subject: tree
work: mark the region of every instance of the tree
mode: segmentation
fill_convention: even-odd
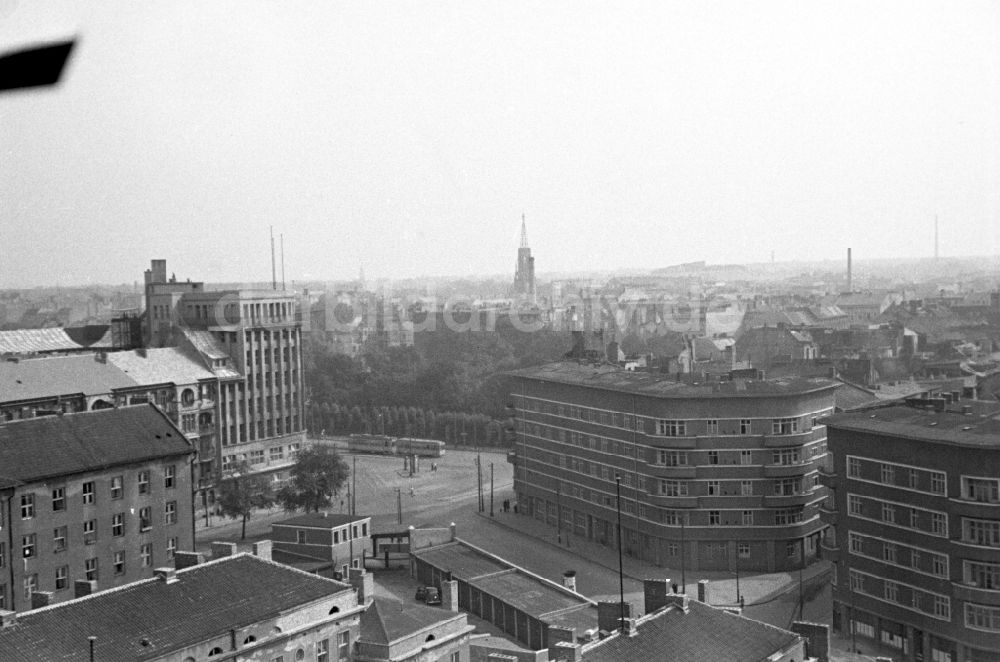
[[[291,469],[289,483],[278,492],[277,499],[287,511],[294,511],[302,508],[307,512],[317,512],[321,509],[330,505],[333,497],[337,496],[348,480],[349,474],[348,465],[334,448],[324,445],[314,445],[298,451],[296,462]]]
[[[246,538],[246,525],[256,508],[270,508],[274,503],[274,496],[265,478],[252,474],[248,463],[242,462],[237,467],[232,476],[222,481],[220,485],[219,505],[224,515],[232,519],[242,519],[241,540]]]

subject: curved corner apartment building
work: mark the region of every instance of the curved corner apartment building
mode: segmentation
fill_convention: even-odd
[[[622,542],[627,553],[670,568],[775,571],[797,568],[814,558],[824,525],[818,511],[827,494],[817,475],[827,453],[826,432],[818,419],[833,412],[836,382],[819,378],[768,380],[733,375],[712,381],[684,382],[662,374],[627,371],[616,366],[563,362],[512,372],[513,385],[509,400],[515,416],[516,444],[508,459],[514,464],[514,486],[522,513],[548,523],[561,534],[616,545],[616,476],[620,477]]]

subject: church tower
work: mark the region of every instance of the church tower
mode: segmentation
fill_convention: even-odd
[[[513,292],[515,299],[535,303],[535,294],[534,259],[531,255],[531,250],[528,245],[525,218],[522,214],[521,238],[518,252]]]

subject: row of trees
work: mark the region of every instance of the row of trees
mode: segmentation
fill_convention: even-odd
[[[289,482],[275,492],[268,477],[251,473],[250,466],[245,462],[238,466],[232,475],[220,483],[218,505],[226,517],[242,520],[241,538],[245,539],[247,523],[255,510],[270,508],[277,504],[289,512],[304,510],[308,513],[330,506],[346,484],[350,474],[349,466],[336,450],[327,446],[315,445],[299,450],[295,463],[291,469]]]
[[[482,413],[442,412],[424,408],[398,406],[362,407],[358,405],[350,407],[328,402],[312,402],[307,413],[307,425],[313,434],[324,432],[329,435],[343,435],[356,433],[379,434],[401,437],[414,437],[439,440],[455,444],[505,446],[507,441],[504,431],[507,421],[494,419]]]

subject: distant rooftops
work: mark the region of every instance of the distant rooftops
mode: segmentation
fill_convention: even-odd
[[[95,659],[112,662],[132,662],[159,658],[179,650],[279,616],[291,609],[353,589],[347,585],[246,554],[238,555],[175,571],[176,582],[158,578],[141,581],[47,607],[18,614],[16,623],[0,629],[0,646],[4,659],[15,659],[23,662],[88,659],[88,637],[95,637]],[[272,632],[258,632],[257,638],[269,636]]]
[[[839,384],[831,379],[813,377],[791,377],[775,379],[750,379],[734,374],[728,379],[710,379],[703,381],[678,381],[676,377],[660,373],[629,371],[614,365],[603,363],[565,361],[514,371],[508,374],[515,377],[644,395],[652,397],[687,398],[717,397],[721,398],[742,397],[768,397],[801,394],[837,388]]]
[[[870,409],[860,412],[838,414],[824,419],[825,424],[831,429],[871,433],[952,445],[969,446],[1000,446],[1000,402],[968,400],[953,401],[951,397],[909,398],[905,404]]]
[[[0,425],[0,488],[153,459],[191,454],[195,451],[180,430],[155,406],[147,405],[26,419]]]

